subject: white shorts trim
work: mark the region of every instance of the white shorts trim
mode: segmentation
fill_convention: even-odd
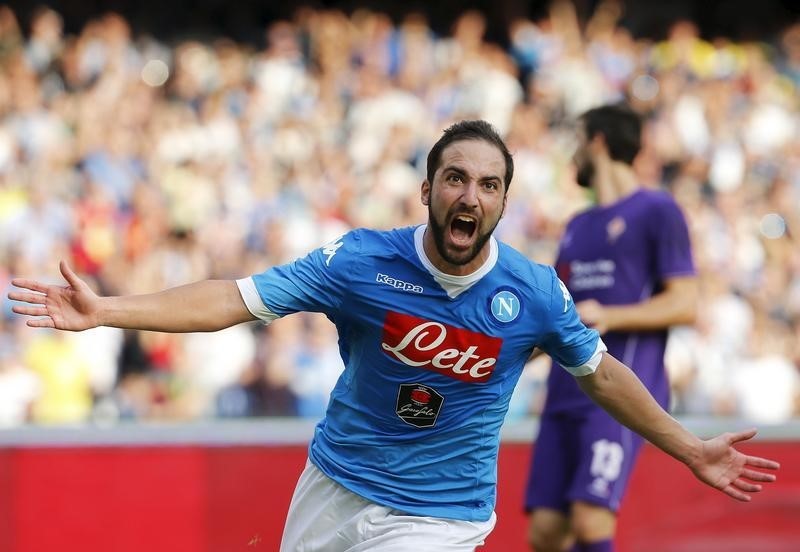
[[[281,552],[429,552],[472,552],[483,543],[496,524],[496,516],[494,512],[489,520],[484,522],[473,522],[424,516],[414,516],[370,502],[346,489],[326,476],[309,461],[300,477],[290,505],[280,549]]]

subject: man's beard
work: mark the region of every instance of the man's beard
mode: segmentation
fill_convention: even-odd
[[[473,246],[464,252],[460,252],[458,257],[453,256],[446,250],[445,243],[445,233],[446,227],[438,224],[433,215],[430,204],[428,207],[429,215],[428,227],[431,229],[437,251],[444,260],[451,265],[462,266],[470,263],[480,252],[491,236],[499,221],[499,218],[488,232],[480,235],[480,229],[476,226],[477,237]],[[452,220],[452,217],[448,216],[446,220]]]
[[[595,174],[594,165],[590,161],[586,161],[577,167],[576,180],[578,184],[582,187],[586,188],[590,188]]]

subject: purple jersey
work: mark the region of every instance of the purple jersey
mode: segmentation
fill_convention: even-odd
[[[558,276],[566,285],[576,303],[588,299],[594,299],[605,305],[618,305],[638,303],[661,291],[665,280],[672,277],[695,274],[687,225],[681,210],[670,195],[664,192],[641,189],[611,205],[595,207],[579,214],[570,221],[562,239],[556,265]],[[667,330],[640,332],[609,332],[602,337],[610,354],[624,363],[634,371],[662,406],[668,406],[669,387],[663,361],[667,337]],[[578,387],[572,376],[559,369],[552,369],[549,376],[545,414],[592,408],[594,404]]]

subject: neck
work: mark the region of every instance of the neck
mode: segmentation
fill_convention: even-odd
[[[597,163],[595,176],[592,182],[592,185],[596,193],[598,203],[603,206],[612,204],[629,195],[639,189],[639,185],[638,180],[631,166],[625,163],[617,161],[608,160]]]
[[[475,257],[465,264],[452,264],[442,257],[436,245],[433,233],[427,225],[423,237],[423,249],[428,259],[435,268],[446,274],[454,276],[466,276],[471,274],[478,270],[489,258],[491,238],[487,241]]]

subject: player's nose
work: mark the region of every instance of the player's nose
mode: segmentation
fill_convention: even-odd
[[[477,183],[473,181],[469,181],[463,188],[463,191],[461,199],[464,204],[470,207],[476,207],[478,203],[478,187]]]

